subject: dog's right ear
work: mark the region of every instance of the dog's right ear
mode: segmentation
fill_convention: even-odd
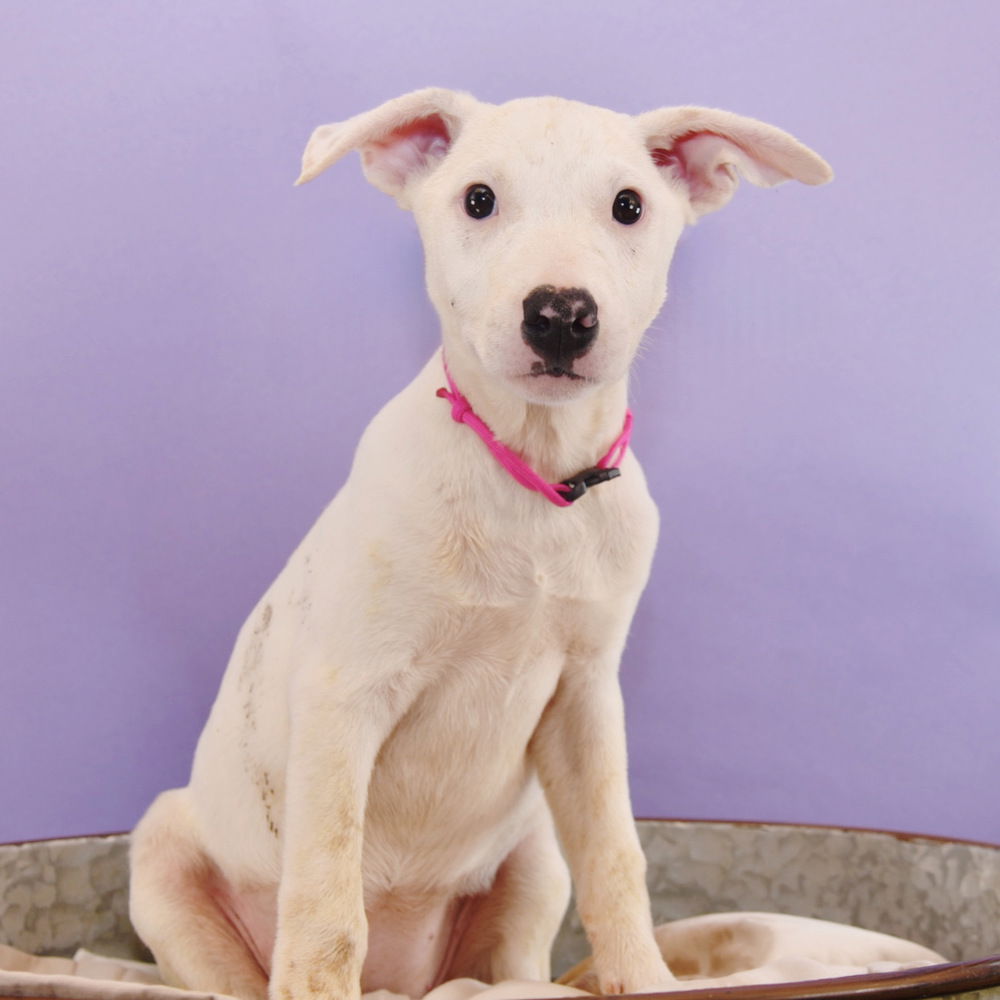
[[[351,150],[360,150],[365,175],[373,185],[396,198],[403,207],[407,207],[406,188],[413,180],[429,171],[447,152],[478,104],[469,94],[439,88],[428,88],[399,97],[341,123],[327,124],[315,129],[305,149],[301,174],[295,184],[302,184],[313,179]]]

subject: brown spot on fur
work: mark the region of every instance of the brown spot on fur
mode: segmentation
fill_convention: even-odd
[[[330,834],[329,847],[332,853],[341,854],[359,838],[362,832],[362,825],[355,817],[351,804],[346,801],[341,801],[338,810],[338,814]]]
[[[256,730],[256,677],[262,657],[265,638],[273,617],[273,610],[271,604],[266,604],[262,609],[260,617],[253,630],[252,636],[247,646],[239,679],[239,687],[244,693],[243,711],[245,724],[241,744],[245,753],[249,745],[248,732]]]
[[[339,933],[334,936],[330,946],[328,960],[331,967],[341,969],[353,962],[357,950],[355,942],[352,936],[346,933]]]
[[[356,942],[353,936],[345,931],[331,934],[326,945],[311,952],[307,964],[308,971],[304,983],[296,976],[300,990],[303,985],[310,996],[342,995],[348,991],[344,988],[357,974],[358,970],[353,968],[358,951]],[[289,964],[288,973],[294,972],[294,967]]]
[[[258,792],[263,808],[266,822],[268,829],[275,838],[279,837],[280,831],[276,817],[278,809],[278,798],[276,788],[269,772],[261,765],[251,766],[248,761],[247,768]]]

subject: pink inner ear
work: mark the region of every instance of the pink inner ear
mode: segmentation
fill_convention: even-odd
[[[431,162],[444,156],[452,142],[445,120],[440,115],[434,114],[411,121],[391,132],[366,150],[364,158],[395,186],[402,187],[411,175],[427,166]]]
[[[682,156],[676,150],[663,148],[655,148],[650,150],[652,160],[657,167],[666,168],[670,170],[674,176],[681,180],[690,181],[689,171]]]
[[[675,178],[686,185],[692,204],[712,204],[717,208],[727,200],[736,184],[731,169],[716,161],[719,149],[732,144],[725,138],[712,132],[694,132],[678,136],[670,149],[660,147],[650,150],[654,165],[668,169]]]
[[[662,148],[655,148],[650,151],[655,165],[661,167],[672,167],[680,164],[680,159],[675,152]]]
[[[658,166],[670,169],[673,174],[687,183],[693,198],[711,200],[717,208],[728,200],[736,186],[739,173],[758,186],[773,186],[793,176],[775,161],[777,154],[769,149],[766,143],[758,142],[756,146],[751,142],[751,137],[742,137],[742,141],[726,135],[709,131],[700,131],[677,136],[670,149],[656,148],[651,150],[652,161]]]
[[[445,150],[450,143],[450,135],[447,127],[440,115],[436,114],[414,120],[390,133],[383,142],[386,146],[402,142],[412,144],[420,153],[433,155],[438,149]]]
[[[699,164],[697,155],[692,156],[691,153],[705,147],[706,141],[717,140],[710,144],[714,147],[719,142],[728,144],[732,141],[719,134],[703,130],[684,133],[673,138],[671,148],[655,148],[650,150],[654,164],[660,167],[672,168],[680,177],[688,178],[697,171]]]

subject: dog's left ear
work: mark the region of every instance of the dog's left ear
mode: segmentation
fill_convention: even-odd
[[[791,179],[812,185],[822,184],[832,179],[833,173],[829,165],[817,154],[780,129],[756,120],[724,111],[697,107],[668,107],[638,115],[639,125],[654,161],[671,179],[686,189],[691,209],[691,223],[702,215],[722,207],[730,200],[738,184],[740,174],[757,186],[770,187]]]
[[[360,150],[365,176],[378,188],[396,198],[403,207],[408,207],[404,191],[411,182],[431,169],[446,153],[479,103],[470,95],[441,88],[427,88],[389,101],[374,109],[343,122],[320,126],[312,133],[303,156],[302,172],[295,184],[302,184],[313,179],[351,150]]]

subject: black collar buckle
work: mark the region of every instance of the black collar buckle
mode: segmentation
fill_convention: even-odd
[[[590,488],[620,476],[620,469],[616,467],[603,468],[599,467],[594,467],[582,471],[563,481],[559,484],[570,488],[567,492],[560,491],[561,496],[566,500],[571,503],[578,499]]]

